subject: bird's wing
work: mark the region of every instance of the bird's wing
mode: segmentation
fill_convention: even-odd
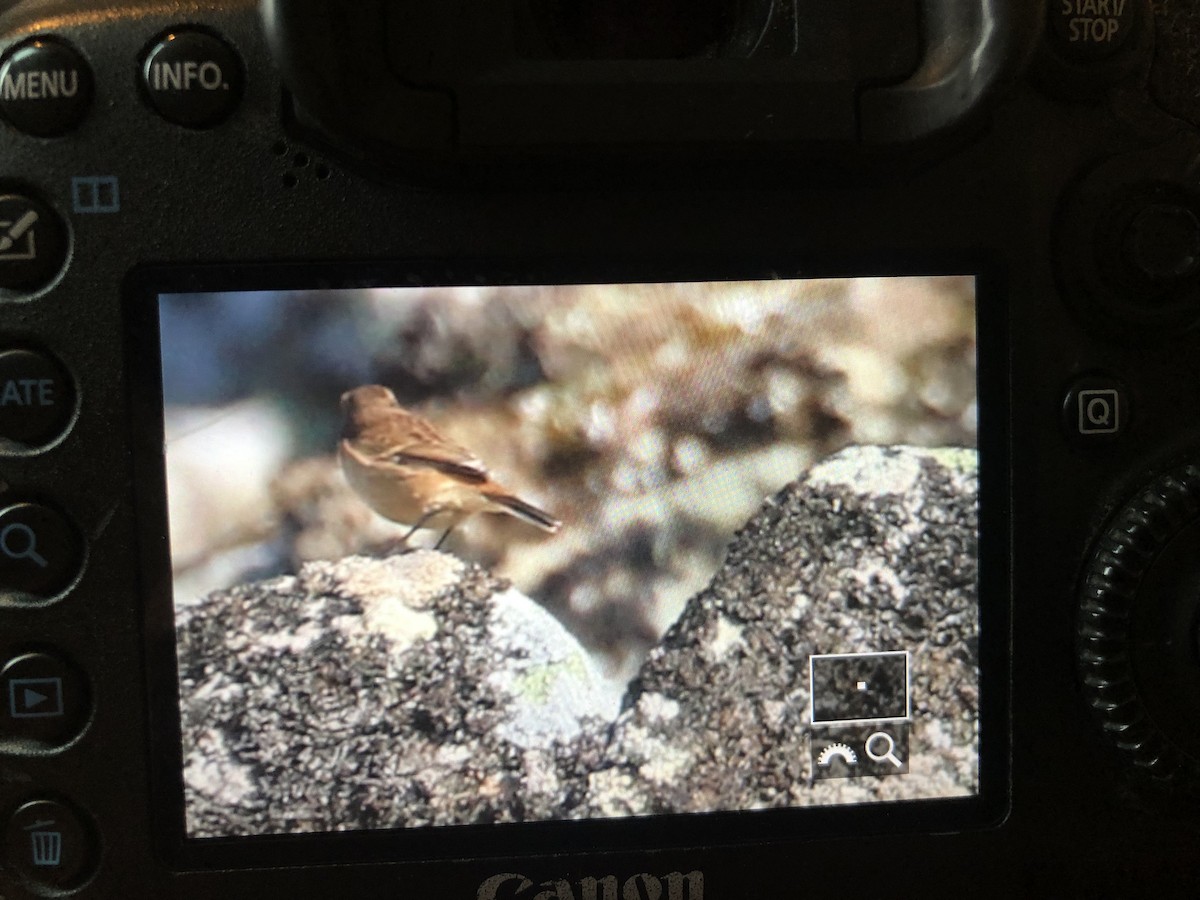
[[[474,483],[483,483],[490,477],[482,461],[467,449],[445,438],[429,423],[414,416],[410,422],[408,439],[402,444],[390,447],[380,456],[397,464],[414,463],[423,464]]]
[[[489,476],[482,462],[470,454],[462,456],[449,452],[449,448],[439,445],[410,445],[400,449],[390,450],[386,455],[387,460],[397,464],[421,464],[475,483],[485,483]]]

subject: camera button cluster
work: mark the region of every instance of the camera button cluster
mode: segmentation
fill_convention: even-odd
[[[83,559],[83,542],[76,530],[64,516],[48,506],[29,502],[20,502],[0,509],[0,590],[13,591],[35,601],[52,597],[66,589],[74,580],[81,568]]]
[[[69,423],[74,409],[74,388],[70,377],[60,364],[48,354],[30,349],[16,348],[0,351],[0,438],[27,446],[45,445],[62,433]]]
[[[85,678],[75,667],[53,654],[44,652],[28,652],[7,660],[0,671],[0,741],[18,740],[31,741],[46,748],[57,747],[67,742],[83,729],[90,705]]]
[[[221,39],[207,32],[196,29],[177,29],[163,36],[152,45],[144,60],[141,73],[144,92],[154,110],[166,120],[179,125],[199,129],[213,127],[226,119],[237,106],[243,91],[242,67],[236,52]]]
[[[20,291],[35,290],[51,282],[65,264],[68,253],[67,229],[55,212],[43,202],[24,194],[0,194],[0,289]]]
[[[15,46],[0,61],[0,113],[18,130],[34,136],[49,137],[63,134],[75,128],[84,118],[91,104],[93,93],[93,80],[90,68],[81,55],[68,44],[57,38],[39,37]]]
[[[28,885],[39,891],[51,891],[58,897],[58,891],[78,888],[91,871],[95,852],[95,840],[82,815],[66,804],[53,799],[34,799],[23,804],[10,814],[3,832],[3,863]]]

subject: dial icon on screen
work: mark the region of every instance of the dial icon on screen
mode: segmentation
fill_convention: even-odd
[[[818,757],[818,765],[829,766],[836,757],[849,766],[857,765],[858,759],[857,754],[847,745],[843,743],[833,743],[822,749]]]

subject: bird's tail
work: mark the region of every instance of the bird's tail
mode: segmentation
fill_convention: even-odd
[[[505,511],[520,519],[551,533],[557,532],[561,525],[561,521],[545,511],[506,492],[493,492],[483,491],[484,496]]]

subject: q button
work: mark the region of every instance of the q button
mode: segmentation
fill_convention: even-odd
[[[1131,416],[1131,406],[1128,392],[1120,382],[1110,377],[1095,375],[1077,379],[1067,392],[1063,405],[1063,426],[1069,437],[1078,444],[1106,443],[1121,437],[1128,429]]]
[[[44,505],[26,502],[10,505],[0,510],[0,591],[15,592],[17,602],[50,598],[66,589],[75,578],[82,564],[83,546],[77,531],[60,513]]]

